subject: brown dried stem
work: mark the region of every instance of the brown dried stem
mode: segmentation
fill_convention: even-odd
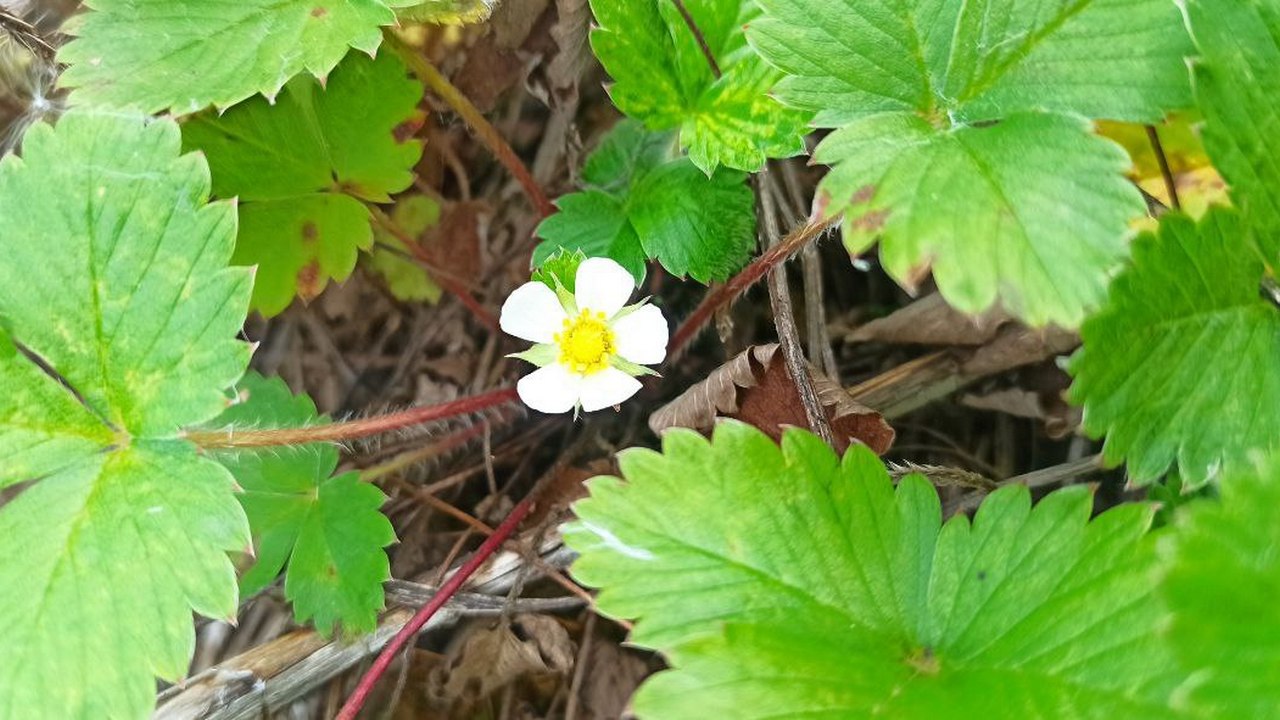
[[[543,217],[553,214],[556,210],[528,169],[508,143],[466,96],[448,81],[442,74],[415,49],[406,44],[390,28],[383,32],[385,46],[398,55],[415,76],[458,113],[481,141],[508,170],[520,185],[537,212]]]
[[[793,230],[776,245],[770,248],[726,283],[710,291],[704,299],[678,327],[669,344],[669,358],[677,357],[682,349],[698,335],[719,308],[732,302],[742,293],[764,277],[768,271],[784,262],[838,222],[838,217],[819,220],[810,220]]]
[[[787,370],[795,386],[811,430],[829,446],[836,447],[835,437],[825,410],[820,400],[800,342],[784,266],[779,263],[769,271],[768,287],[775,324]],[[780,245],[780,233],[777,204],[771,191],[772,178],[766,170],[753,177],[753,185],[763,221],[764,233],[768,246],[772,248]]]

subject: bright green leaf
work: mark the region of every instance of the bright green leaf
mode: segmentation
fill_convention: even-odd
[[[533,263],[539,267],[560,250],[579,251],[589,257],[607,257],[613,259],[629,271],[640,282],[645,276],[646,255],[640,239],[628,218],[624,199],[598,190],[588,189],[564,195],[555,201],[558,211],[538,225],[537,233],[544,241],[535,248]]]
[[[687,147],[691,161],[708,175],[720,165],[747,171],[758,171],[767,158],[802,155],[809,113],[785,107],[767,94],[781,74],[766,65],[746,43],[741,28],[760,14],[753,0],[708,0],[686,4],[722,74],[717,80],[695,38],[674,4],[665,0],[592,0],[591,5],[600,27],[591,36],[593,50],[614,81],[609,94],[619,109],[655,130],[679,129],[681,146]]]
[[[1078,325],[1085,310],[1103,297],[1108,279],[1128,253],[1123,227],[1144,208],[1140,193],[1123,175],[1128,159],[1118,146],[1095,135],[1080,118],[1021,112],[991,127],[959,127],[941,132],[912,114],[880,114],[853,122],[826,138],[814,157],[835,167],[821,185],[817,201],[827,214],[846,213],[845,242],[856,253],[885,238],[879,256],[888,272],[912,287],[931,270],[941,292],[955,308],[977,315],[1000,299],[1007,309],[1032,324]]]
[[[173,681],[185,674],[194,645],[191,611],[222,618],[235,616],[236,589],[227,551],[247,548],[250,534],[227,471],[178,437],[180,428],[209,420],[224,407],[224,390],[245,370],[250,348],[235,338],[245,317],[251,282],[248,270],[226,268],[234,242],[235,210],[227,203],[207,205],[211,184],[204,160],[196,155],[181,156],[178,125],[120,114],[70,113],[55,128],[39,123],[25,135],[22,156],[0,160],[0,232],[7,258],[0,266],[0,314],[12,340],[58,374],[53,378],[5,339],[0,352],[0,445],[8,458],[0,486],[33,480],[0,510],[0,628],[4,649],[0,670],[0,717],[57,718],[144,717],[153,704],[154,674]]]
[[[1193,504],[1175,533],[1164,537],[1172,567],[1160,588],[1174,615],[1168,634],[1178,658],[1191,678],[1183,701],[1201,718],[1271,718],[1280,704],[1280,622],[1280,553],[1280,465],[1274,455],[1254,465],[1241,468],[1222,481],[1220,502],[1207,500]]]
[[[242,593],[251,594],[273,581],[288,561],[284,591],[301,623],[311,618],[317,628],[328,634],[338,622],[351,633],[372,631],[383,603],[382,583],[391,577],[384,547],[396,540],[389,521],[379,510],[386,497],[374,486],[361,482],[354,472],[330,478],[338,462],[338,450],[331,444],[315,443],[277,448],[217,451],[212,456],[229,469],[245,492],[239,495],[252,529],[256,561],[241,578]],[[237,385],[242,399],[211,423],[215,427],[304,427],[324,423],[307,395],[294,396],[280,378],[267,379],[251,372]]]
[[[1280,5],[1254,0],[1226,3],[1191,0],[1186,4],[1200,56],[1193,65],[1196,95],[1205,118],[1204,140],[1216,166],[1230,185],[1233,202],[1241,208],[1254,238],[1267,254],[1266,261],[1274,267],[1280,259],[1280,165],[1275,161],[1280,152],[1280,110],[1275,99],[1280,92]]]
[[[879,459],[862,447],[851,449],[842,463],[820,440],[801,430],[786,433],[781,448],[749,425],[728,421],[718,426],[711,442],[690,431],[674,430],[664,436],[663,452],[629,449],[618,458],[626,481],[597,477],[564,537],[582,555],[573,567],[576,578],[600,589],[599,608],[614,617],[638,618],[631,640],[666,652],[675,670],[659,674],[642,689],[634,704],[641,717],[688,718],[860,717],[1169,718],[1169,698],[1177,679],[1157,634],[1161,614],[1151,597],[1156,567],[1148,531],[1150,507],[1124,505],[1090,521],[1091,493],[1079,486],[1053,493],[1033,508],[1026,488],[1007,486],[986,499],[973,522],[959,516],[942,525],[938,495],[921,476],[906,477],[896,491]]]
[[[393,54],[385,53],[375,60],[353,53],[335,71],[324,88],[313,77],[299,77],[289,82],[274,105],[256,97],[220,115],[209,111],[190,119],[183,127],[185,145],[206,153],[213,173],[215,195],[240,198],[241,223],[234,262],[259,265],[252,307],[267,315],[275,315],[287,307],[296,293],[306,299],[319,295],[330,279],[343,280],[353,271],[360,248],[369,248],[374,240],[367,211],[361,201],[383,202],[412,183],[412,168],[421,155],[421,144],[411,137],[422,89]]]
[[[584,190],[562,196],[557,201],[558,212],[541,223],[536,232],[545,241],[534,250],[534,265],[539,265],[558,249],[579,250],[588,256],[612,257],[641,281],[646,257],[655,259],[676,276],[690,276],[702,282],[725,279],[745,263],[755,246],[755,220],[752,194],[742,173],[721,168],[708,177],[682,157],[671,158],[670,136],[646,132],[638,122],[622,121],[609,133],[587,161],[583,172]]]
[[[1084,428],[1094,436],[1106,435],[1104,454],[1110,463],[1126,462],[1129,476],[1142,484],[1161,476],[1175,461],[1185,483],[1193,488],[1216,476],[1227,463],[1244,458],[1251,450],[1280,446],[1280,364],[1280,309],[1259,294],[1264,266],[1244,238],[1241,221],[1233,210],[1214,208],[1197,224],[1179,214],[1164,215],[1158,235],[1144,234],[1134,242],[1133,266],[1113,282],[1106,306],[1082,327],[1083,347],[1072,360],[1072,400],[1084,406]]]
[[[194,112],[211,105],[224,108],[260,93],[272,98],[288,80],[304,71],[323,79],[352,47],[372,55],[381,42],[381,27],[395,23],[394,7],[413,4],[413,0],[247,0],[213,3],[203,0],[87,0],[88,12],[73,19],[64,30],[76,38],[62,48],[58,58],[69,65],[60,82],[74,89],[70,100],[75,103],[136,107],[148,113],[170,110],[178,114]]]
[[[425,301],[433,304],[439,301],[443,291],[422,265],[415,261],[409,250],[400,238],[380,226],[375,226],[374,231],[376,241],[380,247],[375,247],[369,258],[369,265],[384,278],[391,293],[401,301]],[[418,238],[439,221],[441,210],[439,203],[426,195],[410,195],[399,199],[390,215],[394,223],[412,237]]]
[[[1143,210],[1136,193],[1123,182],[1124,157],[1106,142],[1090,137],[1088,126],[1068,116],[1152,122],[1190,102],[1184,61],[1190,42],[1175,4],[1167,0],[1082,0],[1050,3],[942,0],[759,0],[766,16],[748,26],[748,40],[770,62],[788,74],[774,90],[784,103],[817,113],[816,125],[842,129],[819,145],[817,157],[836,167],[820,187],[816,205],[828,216],[843,210],[851,250],[861,251],[878,238],[892,274],[909,288],[934,268],[944,297],[959,309],[978,313],[998,301],[1030,323],[1075,326],[1102,298],[1106,281],[1123,255],[1129,221]]]

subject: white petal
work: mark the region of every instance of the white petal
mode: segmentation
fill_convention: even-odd
[[[624,359],[637,364],[650,365],[661,363],[665,357],[668,341],[669,331],[667,322],[658,308],[652,305],[645,305],[612,323],[617,351]]]
[[[499,321],[502,331],[519,338],[538,343],[548,343],[553,341],[553,335],[561,330],[566,315],[554,291],[542,282],[528,282],[512,292],[502,307]]]
[[[608,258],[588,258],[580,264],[575,277],[575,298],[579,308],[604,313],[607,317],[611,317],[624,307],[635,288],[635,279],[629,272],[616,262]]]
[[[565,413],[574,408],[578,401],[583,379],[581,375],[571,372],[558,363],[553,363],[537,370],[519,380],[517,390],[522,401],[531,408],[540,412],[551,414]]]
[[[610,367],[585,377],[582,382],[580,392],[581,403],[584,411],[593,411],[619,404],[634,395],[641,387],[641,383],[635,378],[615,368]]]

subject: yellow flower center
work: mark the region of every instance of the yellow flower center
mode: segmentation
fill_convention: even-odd
[[[559,362],[570,369],[583,375],[588,375],[609,367],[610,356],[614,353],[615,337],[604,313],[584,310],[576,318],[563,320],[563,332],[554,335],[554,341],[559,349]]]

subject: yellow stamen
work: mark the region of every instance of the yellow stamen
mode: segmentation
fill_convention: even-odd
[[[559,362],[575,372],[586,376],[609,367],[611,357],[614,353],[615,338],[604,313],[584,310],[576,318],[564,320],[564,331],[553,336],[559,350]]]

